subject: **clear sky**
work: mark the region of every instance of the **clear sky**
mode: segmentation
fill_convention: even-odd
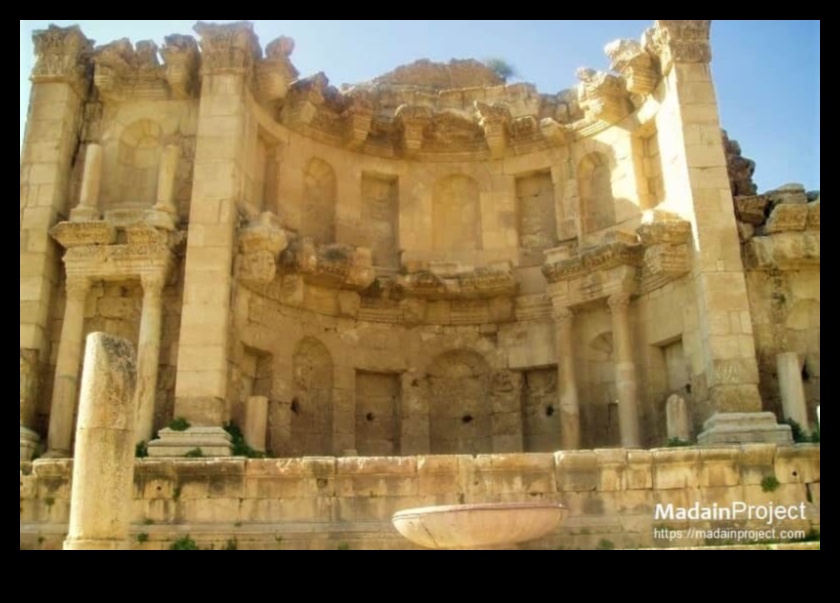
[[[582,66],[604,69],[609,65],[602,48],[617,37],[637,39],[653,21],[629,20],[253,20],[263,46],[281,34],[295,38],[297,45],[292,60],[304,76],[324,71],[335,85],[365,81],[420,58],[444,61],[454,58],[501,58],[514,65],[524,80],[536,84],[541,92],[554,93],[576,84],[575,69]],[[762,191],[790,182],[800,182],[810,189],[820,188],[820,20],[718,20],[713,23],[714,76],[717,84],[723,124],[742,145],[745,154],[758,162],[756,180]],[[22,144],[29,93],[28,77],[33,61],[31,31],[49,26],[79,24],[87,36],[102,44],[127,36],[134,41],[151,39],[161,44],[164,36],[173,33],[191,33],[195,20],[21,20],[20,133]]]

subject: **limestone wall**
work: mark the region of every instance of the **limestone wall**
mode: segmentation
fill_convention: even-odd
[[[551,501],[565,504],[572,514],[559,531],[529,549],[593,549],[613,545],[619,548],[723,544],[686,539],[672,543],[654,539],[654,529],[685,530],[689,528],[733,527],[729,524],[689,523],[655,519],[656,504],[690,507],[695,503],[725,506],[732,503],[791,505],[806,504],[808,521],[782,522],[778,530],[819,530],[820,447],[777,448],[771,445],[751,445],[746,447],[636,451],[619,450],[532,455],[411,457],[405,458],[320,458],[254,461],[235,460],[143,461],[137,464],[132,522],[136,549],[166,549],[176,540],[188,534],[203,547],[223,548],[235,540],[239,549],[287,550],[312,549],[409,549],[388,523],[393,512],[421,506],[481,502]],[[58,548],[67,530],[71,461],[39,461],[22,468],[20,482],[20,548]],[[780,484],[773,492],[765,492],[761,483],[774,476]],[[738,528],[763,529],[763,522],[738,522]]]

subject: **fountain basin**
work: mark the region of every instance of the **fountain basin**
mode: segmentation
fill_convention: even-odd
[[[409,510],[398,513],[392,518],[393,525],[405,538],[422,547],[437,550],[468,550],[500,548],[522,544],[543,538],[558,528],[568,515],[568,511],[560,504],[514,504],[502,503],[437,507]]]

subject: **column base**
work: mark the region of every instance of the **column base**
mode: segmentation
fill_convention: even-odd
[[[788,425],[779,425],[774,413],[723,413],[715,415],[705,423],[704,430],[698,437],[699,446],[730,444],[769,443],[784,445],[793,445],[793,439],[791,429]]]
[[[40,445],[40,438],[38,434],[20,425],[20,462],[28,462],[32,460]]]
[[[128,551],[132,549],[129,540],[72,540],[69,539],[64,542],[63,550],[67,551]]]
[[[192,427],[184,432],[177,432],[170,429],[164,429],[159,432],[159,439],[148,443],[148,452],[150,458],[172,458],[185,457],[200,450],[203,457],[230,457],[232,450],[232,440],[229,434],[220,427]]]
[[[70,222],[96,222],[101,220],[102,218],[101,214],[98,209],[84,206],[79,206],[71,210],[70,215]]]

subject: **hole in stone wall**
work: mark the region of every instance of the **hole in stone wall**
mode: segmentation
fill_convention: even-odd
[[[366,416],[366,420],[369,422],[373,422],[375,421],[375,417],[374,413],[368,413]]]
[[[811,380],[811,375],[807,365],[806,364],[803,368],[802,373],[802,378],[803,382],[807,383]]]
[[[554,416],[556,411],[555,410],[554,406],[548,406],[546,409],[546,417],[550,418]]]
[[[472,423],[473,423],[474,419],[475,418],[470,415],[465,415],[462,420],[463,424],[468,425]]]
[[[300,404],[298,399],[294,399],[291,404],[291,410],[295,415],[299,415],[300,413]]]
[[[685,388],[687,394],[692,394],[692,386],[691,384],[687,384]]]

